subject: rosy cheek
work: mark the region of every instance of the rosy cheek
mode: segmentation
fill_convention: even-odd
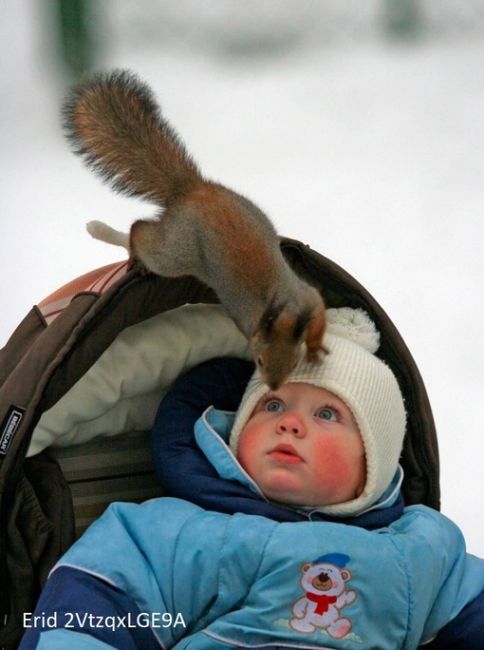
[[[344,449],[339,441],[327,439],[315,446],[313,450],[313,465],[315,468],[320,467],[322,471],[315,474],[315,482],[322,487],[330,491],[340,489],[342,485],[347,485],[353,479],[354,471],[354,459],[349,457],[348,451]]]
[[[258,427],[249,425],[240,435],[237,457],[239,462],[243,468],[250,472],[253,463],[257,458],[259,454],[260,442],[259,429]]]

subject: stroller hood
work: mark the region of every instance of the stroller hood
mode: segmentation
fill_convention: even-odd
[[[74,521],[71,492],[62,471],[50,452],[48,437],[35,449],[37,431],[44,415],[55,408],[95,365],[107,350],[127,329],[188,305],[202,303],[212,305],[218,302],[214,292],[193,277],[165,278],[153,275],[142,275],[123,262],[90,273],[66,285],[30,311],[0,353],[0,584],[7,587],[0,591],[0,619],[8,622],[0,631],[0,645],[13,644],[21,632],[21,611],[30,611],[49,570],[74,539]],[[389,365],[398,380],[407,408],[407,429],[401,461],[404,470],[403,493],[406,504],[421,504],[440,509],[438,448],[433,418],[423,380],[406,345],[389,316],[364,287],[341,267],[298,241],[282,238],[282,252],[296,273],[321,292],[328,307],[353,307],[367,311],[381,334],[381,344],[377,354]],[[203,355],[194,355],[189,363],[193,364],[206,358],[228,354],[247,355],[246,340],[230,325],[226,348],[218,349],[216,338],[205,337]],[[167,385],[187,366],[184,360],[171,366],[163,381]],[[171,360],[178,361],[179,354],[164,335],[157,343],[160,348],[171,349]],[[73,438],[68,444],[84,441]],[[128,380],[118,377],[123,386]],[[32,457],[26,458],[30,446]],[[15,580],[21,573],[22,581]]]

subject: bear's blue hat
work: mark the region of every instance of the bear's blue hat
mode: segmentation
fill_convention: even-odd
[[[339,567],[340,568],[344,568],[349,561],[350,561],[350,557],[344,554],[338,553],[329,553],[331,554],[326,554],[320,557],[312,563],[314,565],[322,563],[329,563]]]

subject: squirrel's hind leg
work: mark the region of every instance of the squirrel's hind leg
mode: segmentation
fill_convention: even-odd
[[[105,242],[111,244],[123,247],[129,252],[130,247],[129,244],[129,235],[125,233],[116,230],[101,221],[94,220],[87,223],[86,228],[89,234],[94,238]]]

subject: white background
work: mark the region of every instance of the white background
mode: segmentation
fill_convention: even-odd
[[[281,234],[304,241],[348,270],[375,296],[402,333],[424,378],[437,424],[441,458],[442,510],[463,529],[470,551],[484,556],[483,490],[484,440],[484,258],[484,49],[482,16],[475,3],[421,2],[426,30],[409,42],[390,41],[381,32],[381,2],[370,2],[358,13],[334,2],[226,2],[142,2],[112,0],[98,4],[91,24],[99,39],[99,68],[128,67],[153,86],[164,110],[206,175],[248,196],[270,216]],[[4,343],[30,306],[78,275],[124,257],[122,251],[89,239],[83,223],[98,218],[126,231],[133,219],[154,214],[151,206],[115,195],[70,152],[61,132],[59,111],[68,83],[58,61],[52,15],[32,0],[3,2],[0,41],[1,78],[0,125],[0,233],[1,294],[0,345]]]

